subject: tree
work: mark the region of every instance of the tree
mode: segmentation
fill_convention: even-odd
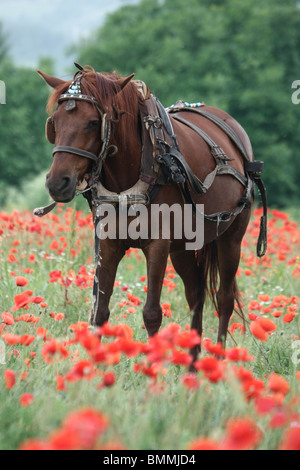
[[[0,65],[7,55],[8,51],[8,46],[5,35],[2,23],[0,21]]]
[[[51,163],[51,147],[46,141],[45,136],[46,104],[49,92],[36,72],[32,69],[15,66],[7,56],[0,63],[0,78],[6,83],[6,104],[0,106],[0,202],[4,202],[6,198],[6,187],[11,186],[19,187],[23,182],[35,177],[44,169],[49,167]]]
[[[300,138],[297,128],[300,109],[291,102],[291,83],[299,78],[300,62],[300,9],[297,0],[263,0],[200,0],[163,0],[141,0],[139,4],[126,6],[109,15],[104,25],[83,43],[76,47],[79,63],[92,65],[97,71],[111,71],[116,69],[123,74],[136,73],[137,78],[144,80],[166,107],[181,98],[187,101],[204,101],[208,104],[222,108],[234,116],[243,126],[251,138],[256,158],[265,161],[264,179],[266,183],[270,203],[282,206],[298,202],[300,169],[297,160]]]

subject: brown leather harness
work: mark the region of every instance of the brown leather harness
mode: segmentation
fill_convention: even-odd
[[[172,180],[179,185],[186,201],[192,205],[194,212],[198,211],[193,200],[192,193],[199,194],[205,194],[212,185],[217,175],[231,175],[240,182],[244,188],[244,195],[239,201],[235,210],[218,212],[213,214],[201,214],[205,220],[216,224],[218,236],[219,224],[228,222],[242,212],[245,208],[250,206],[254,189],[254,182],[258,187],[262,198],[263,212],[256,254],[260,257],[265,254],[267,246],[267,202],[265,188],[261,179],[261,175],[263,168],[263,162],[251,160],[240,138],[231,126],[217,116],[202,109],[188,107],[181,101],[167,110],[162,105],[155,96],[151,95],[144,103],[147,111],[140,109],[142,120],[145,124],[145,129],[151,141],[151,147],[147,141],[147,135],[144,135],[144,151],[142,156],[140,177],[142,181],[149,183],[150,189],[155,195],[155,190]],[[203,182],[191,170],[181,153],[172,125],[169,114],[177,121],[187,126],[197,133],[209,146],[216,165],[213,171],[207,175]],[[227,134],[237,147],[243,157],[245,176],[227,163],[231,160],[226,154],[223,149],[214,142],[212,138],[201,129],[186,119],[176,114],[181,110],[197,113],[215,123],[221,130]],[[153,156],[152,163],[149,157],[152,148]]]

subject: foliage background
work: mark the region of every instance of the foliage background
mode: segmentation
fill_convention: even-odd
[[[299,448],[299,408],[300,366],[291,359],[300,336],[299,313],[300,262],[299,255],[300,230],[293,218],[299,219],[298,118],[300,107],[292,104],[292,81],[299,79],[299,7],[295,0],[242,0],[142,0],[108,15],[105,22],[66,52],[65,64],[69,66],[68,77],[74,74],[73,58],[100,71],[118,70],[122,74],[136,73],[136,77],[146,81],[166,107],[179,99],[204,102],[223,108],[237,118],[249,133],[257,158],[266,161],[264,178],[273,210],[269,218],[269,248],[267,256],[259,260],[254,256],[260,213],[256,210],[244,241],[238,279],[248,321],[272,320],[277,328],[264,342],[248,332],[241,337],[240,317],[233,317],[227,345],[245,347],[254,360],[237,369],[246,380],[248,386],[240,387],[231,367],[225,380],[214,383],[200,373],[196,391],[185,388],[182,378],[187,369],[174,361],[155,383],[133,368],[142,358],[123,355],[119,363],[113,359],[117,349],[112,349],[95,377],[90,377],[85,366],[79,381],[68,381],[67,376],[79,360],[90,357],[82,345],[69,343],[69,356],[62,361],[56,360],[51,364],[44,360],[43,349],[50,339],[60,345],[71,339],[71,325],[88,320],[91,308],[90,295],[93,277],[93,245],[91,216],[68,207],[58,207],[44,219],[33,218],[31,211],[18,211],[12,209],[32,208],[47,202],[48,197],[44,187],[45,174],[51,163],[51,146],[44,139],[45,107],[49,91],[32,66],[25,66],[13,58],[5,27],[0,25],[0,79],[5,81],[7,89],[7,104],[0,107],[0,274],[1,286],[0,343],[7,336],[5,362],[0,369],[0,449],[16,449],[28,438],[48,438],[60,426],[68,412],[87,406],[103,411],[112,420],[106,439],[116,446],[119,442],[130,449],[186,449],[197,436],[211,438],[220,442],[230,418],[249,416],[261,431],[260,449],[278,449],[286,431],[297,431]],[[111,320],[130,327],[135,341],[146,341],[147,337],[142,320],[142,311],[146,296],[145,260],[137,250],[129,250],[119,266],[111,307]],[[183,285],[169,264],[161,298],[164,309],[163,327],[173,322],[185,329],[190,322]],[[205,307],[204,336],[215,341],[218,323],[214,307],[208,303]],[[28,293],[27,288],[46,302],[26,304],[26,312],[14,309],[13,302]],[[41,57],[38,68],[65,78],[66,71],[57,72],[57,58]],[[291,391],[285,397],[267,384],[274,373],[280,375]],[[45,27],[52,23],[46,12],[61,1],[65,4],[62,14],[71,2],[66,0],[32,2],[31,11],[45,4]],[[255,399],[260,390],[262,398],[275,399],[270,410],[259,408]],[[106,372],[115,374],[116,383],[110,387],[98,388]],[[12,388],[7,387],[4,370],[14,374],[16,382]],[[27,0],[0,0],[0,16],[4,4],[25,4]],[[22,403],[23,394],[31,395],[32,401],[27,407]],[[94,3],[105,4],[99,0],[88,0],[89,12]],[[138,304],[129,302],[129,293],[138,298]],[[38,335],[37,326],[47,333],[47,338]],[[291,216],[277,209],[286,205]],[[66,390],[57,381],[58,377],[67,383]]]
[[[300,168],[298,162],[300,135],[297,127],[300,107],[291,102],[293,80],[300,79],[300,7],[296,0],[287,0],[283,3],[278,0],[192,0],[142,0],[137,4],[127,5],[108,15],[105,23],[67,51],[77,57],[79,63],[92,65],[97,71],[108,71],[117,70],[122,74],[136,73],[136,77],[145,81],[166,107],[181,99],[191,102],[200,101],[224,109],[241,123],[250,136],[257,160],[265,160],[264,180],[267,187],[269,204],[277,207],[296,206],[299,200],[299,184]],[[20,204],[27,204],[27,194],[32,200],[32,191],[27,191],[32,179],[42,180],[51,163],[51,147],[44,138],[45,106],[49,92],[33,68],[20,66],[12,60],[7,42],[6,34],[0,22],[0,79],[5,81],[7,90],[7,104],[0,107],[0,202],[2,206],[21,194]],[[54,73],[55,63],[49,58],[41,58],[39,67],[48,73]],[[49,201],[43,185],[38,185],[35,192],[39,202]],[[73,74],[71,62],[69,70]],[[69,57],[66,51],[66,64]]]

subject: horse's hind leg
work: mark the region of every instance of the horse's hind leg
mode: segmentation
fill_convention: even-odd
[[[174,268],[181,278],[184,284],[186,297],[190,310],[193,314],[191,328],[196,330],[200,338],[202,334],[202,327],[203,309],[205,298],[205,282],[203,272],[203,266],[197,266],[197,264],[194,251],[177,251],[172,253],[171,254],[171,258]],[[196,345],[190,352],[193,357],[193,361],[195,361],[200,351],[200,345]]]
[[[250,218],[250,211],[243,211],[236,219],[226,232],[219,237],[216,241],[218,258],[218,263],[220,283],[217,295],[217,300],[219,320],[218,341],[222,343],[224,347],[230,318],[233,312],[235,300],[238,302],[238,290],[236,280],[236,273],[240,262],[241,244],[244,235]]]

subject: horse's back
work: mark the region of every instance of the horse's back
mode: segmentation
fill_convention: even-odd
[[[249,157],[249,160],[252,161],[254,160],[254,156],[252,146],[248,135],[245,130],[234,118],[224,111],[217,108],[204,105],[203,109],[211,113],[225,121],[225,123],[229,125],[237,134],[242,142]]]
[[[202,180],[215,168],[215,161],[207,144],[196,132],[185,124],[174,119],[172,121],[179,145],[180,151],[196,176]],[[216,145],[220,146],[225,153],[231,160],[228,164],[244,175],[244,159],[238,148],[226,132],[217,124],[194,110],[189,110],[189,108],[185,108],[175,113],[180,117],[190,122],[203,131],[213,140]],[[250,161],[254,161],[254,156],[250,140],[246,132],[243,128],[234,118],[224,111],[214,107],[203,105],[201,109],[210,113],[221,119],[234,130],[244,146]]]

